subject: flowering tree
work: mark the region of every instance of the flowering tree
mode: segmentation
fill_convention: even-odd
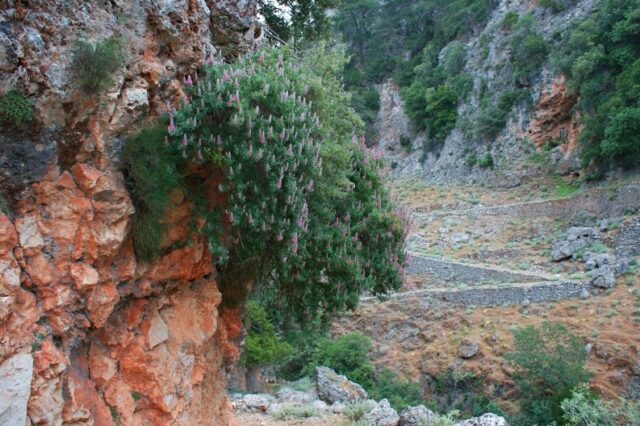
[[[178,158],[186,186],[194,201],[205,191],[203,180],[189,177],[190,166],[198,165],[224,177],[216,189],[227,202],[214,207],[201,200],[198,215],[208,219],[200,231],[209,237],[211,251],[216,255],[222,274],[222,288],[238,286],[238,274],[249,277],[265,295],[296,312],[301,318],[327,314],[356,304],[361,292],[383,293],[400,286],[404,252],[404,222],[394,212],[380,176],[381,157],[366,149],[361,133],[364,125],[349,106],[349,96],[342,89],[337,76],[345,61],[343,51],[322,46],[306,52],[298,52],[288,46],[260,50],[231,64],[213,58],[200,76],[187,76],[184,81],[187,97],[179,110],[170,109],[163,149],[169,151],[167,158]]]

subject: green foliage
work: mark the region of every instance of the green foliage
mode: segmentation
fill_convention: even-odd
[[[344,414],[352,421],[359,421],[367,413],[373,409],[376,405],[375,401],[369,400],[364,400],[351,403],[344,408]]]
[[[412,143],[411,138],[403,134],[399,136],[399,143],[402,148],[408,153],[410,153],[412,148]]]
[[[5,215],[9,215],[10,211],[9,204],[7,200],[0,194],[0,213],[1,213]]]
[[[494,163],[493,158],[490,153],[486,153],[485,155],[478,160],[478,163],[479,167],[484,168],[492,168],[494,167]]]
[[[165,225],[161,220],[166,211],[172,206],[171,195],[174,191],[180,190],[182,186],[182,176],[179,170],[182,158],[172,149],[162,142],[165,136],[163,128],[158,127],[153,129],[146,130],[127,140],[123,152],[123,173],[125,177],[125,183],[133,202],[135,210],[132,220],[132,234],[134,247],[137,258],[144,261],[153,260],[161,254],[161,245],[165,230]]]
[[[462,414],[466,417],[474,417],[489,412],[500,415],[504,415],[501,409],[484,396],[482,386],[483,385],[482,378],[477,376],[470,372],[462,372],[450,369],[434,377],[430,377],[427,383],[430,388],[430,396],[429,400],[436,411],[443,412],[450,412],[454,411]]]
[[[539,4],[538,2],[539,7],[550,9],[555,12],[559,12],[565,10],[567,6],[564,1],[565,0],[539,0]]]
[[[280,421],[283,421],[291,419],[303,419],[313,417],[319,417],[322,413],[316,408],[312,406],[285,406],[273,414],[273,418]]]
[[[258,0],[259,11],[267,24],[282,40],[287,41],[292,37],[296,40],[312,41],[327,36],[330,28],[330,23],[327,12],[328,10],[333,9],[337,6],[337,0]]]
[[[513,77],[515,82],[527,86],[529,81],[540,69],[547,58],[549,48],[544,38],[534,31],[532,21],[525,18],[518,21],[518,28],[512,38],[511,44],[512,46],[511,59],[513,66]]]
[[[23,127],[33,119],[33,108],[30,102],[15,89],[0,97],[0,121],[9,126],[18,128]]]
[[[447,135],[455,121],[457,103],[468,95],[472,85],[471,78],[463,72],[466,55],[464,43],[456,43],[444,53],[442,63],[438,63],[439,51],[450,42],[472,31],[474,27],[485,22],[496,2],[489,0],[456,0],[449,2],[434,0],[391,0],[383,3],[373,0],[359,0],[341,3],[335,18],[335,26],[349,46],[350,61],[345,70],[345,82],[348,89],[368,87],[373,83],[379,83],[392,75],[401,87],[406,110],[417,130],[426,130],[428,126],[432,135],[429,147],[437,147]],[[433,124],[427,120],[436,117],[437,123]]]
[[[519,19],[519,17],[518,13],[512,10],[506,13],[501,23],[501,27],[506,30],[510,30],[514,28],[514,27],[517,23]]]
[[[563,413],[561,407],[561,401],[570,396],[572,390],[581,383],[588,381],[590,374],[584,370],[585,352],[582,343],[561,324],[545,322],[538,328],[531,326],[521,328],[514,332],[515,351],[504,356],[515,368],[513,377],[522,396],[521,403],[521,414],[515,423],[523,426],[541,424],[549,424],[555,421],[562,424],[563,420]]]
[[[564,413],[564,419],[567,424],[577,426],[605,426],[628,425],[635,425],[640,424],[640,402],[621,399],[618,403],[606,402],[599,399],[591,392],[587,386],[580,386],[572,392],[571,397],[566,399],[561,403],[561,407]]]
[[[638,124],[640,102],[640,31],[637,21],[640,10],[640,1],[603,0],[593,14],[565,35],[555,57],[555,62],[559,71],[569,76],[569,88],[579,97],[578,106],[584,128],[579,139],[582,149],[582,158],[585,165],[591,165],[601,171],[616,165],[631,168],[640,164],[640,137],[638,131]]]
[[[332,369],[364,387],[366,389],[371,389],[375,382],[375,370],[369,356],[372,346],[370,340],[365,336],[359,333],[351,333],[339,337],[335,339],[324,338],[315,348],[315,352],[311,361],[306,367],[305,372],[309,375],[315,374],[315,368],[318,366],[324,366]]]
[[[71,67],[77,78],[80,87],[87,92],[91,93],[102,91],[110,87],[113,83],[113,74],[124,66],[124,51],[122,41],[116,37],[112,37],[107,39],[97,41],[93,43],[86,41],[79,41],[76,46],[73,56]]]
[[[491,141],[496,138],[504,128],[508,115],[515,105],[523,102],[530,101],[530,95],[528,90],[524,89],[516,89],[518,90],[507,91],[500,94],[496,103],[483,108],[477,119],[476,131],[479,136]]]
[[[395,409],[399,411],[409,406],[415,406],[421,404],[422,401],[420,387],[418,383],[407,380],[403,380],[397,377],[396,373],[386,368],[377,373],[375,385],[369,391],[370,397],[376,400],[380,400],[385,398],[389,400],[390,405]]]
[[[244,320],[245,329],[247,332],[242,353],[240,360],[241,365],[248,367],[257,367],[270,365],[288,356],[293,350],[289,344],[281,342],[276,333],[273,324],[269,321],[265,309],[255,301],[251,300],[246,305],[246,312]]]
[[[217,62],[209,66],[196,83],[185,88],[190,98],[178,111],[170,111],[169,133],[158,137],[155,146],[161,147],[163,137],[167,138],[167,153],[150,153],[144,138],[132,140],[130,149],[141,149],[135,161],[154,163],[154,173],[177,175],[188,196],[197,206],[196,217],[207,219],[196,228],[207,238],[222,272],[221,287],[225,294],[237,293],[240,280],[254,280],[262,302],[273,312],[286,312],[291,320],[307,321],[355,306],[364,290],[378,295],[401,285],[400,270],[404,261],[404,223],[390,202],[380,172],[383,161],[354,136],[362,132],[363,124],[351,108],[348,94],[343,91],[337,76],[346,60],[341,49],[328,50],[321,45],[310,51],[296,51],[290,46],[262,49],[232,64]],[[157,190],[137,189],[138,178],[128,179],[140,202],[151,204],[146,197]],[[157,229],[161,213],[148,221]]]

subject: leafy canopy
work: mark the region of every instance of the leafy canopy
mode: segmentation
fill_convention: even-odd
[[[514,332],[515,347],[513,352],[505,355],[506,359],[511,362],[515,369],[513,376],[517,387],[522,395],[521,405],[522,415],[517,424],[528,425],[549,424],[555,421],[562,424],[562,416],[561,401],[570,396],[572,390],[581,383],[588,381],[590,375],[584,368],[586,354],[580,341],[561,324],[546,322],[539,327],[527,326]]]
[[[137,177],[144,172],[144,164],[151,164],[160,172],[177,170],[180,185],[197,207],[196,217],[202,218],[194,228],[208,238],[210,250],[216,257],[222,276],[221,287],[227,297],[237,290],[237,303],[243,299],[242,280],[254,281],[264,301],[277,311],[293,314],[293,318],[302,321],[356,306],[361,292],[383,293],[401,286],[401,269],[404,262],[404,222],[395,212],[380,175],[381,161],[377,155],[365,149],[363,141],[356,136],[362,132],[362,123],[351,108],[348,94],[343,91],[337,76],[345,62],[344,51],[320,46],[309,51],[296,51],[290,46],[263,49],[230,64],[217,60],[195,82],[189,78],[185,84],[189,99],[179,110],[171,112],[164,143],[159,136],[156,145],[166,144],[166,153],[160,150],[162,158],[147,161],[137,160]],[[158,204],[148,196],[157,192],[134,188],[138,205],[161,205],[165,200],[158,196]],[[147,219],[156,227],[159,218],[149,213]],[[140,147],[132,149],[144,156],[154,155]],[[137,187],[145,178],[130,179],[130,184]],[[129,143],[136,146],[142,142],[134,138]]]

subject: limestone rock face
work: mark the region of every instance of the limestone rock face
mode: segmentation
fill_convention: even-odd
[[[29,399],[33,369],[33,358],[31,354],[21,353],[14,356],[4,361],[0,366],[0,424],[11,426],[24,426],[27,416],[27,403]]]
[[[337,402],[345,403],[367,399],[367,393],[360,385],[349,380],[345,376],[339,375],[331,369],[324,367],[316,367],[316,378],[319,398],[329,404]]]
[[[163,257],[147,265],[136,261],[130,234],[131,220],[135,210],[119,170],[122,141],[166,112],[167,104],[175,105],[184,97],[180,82],[218,52],[231,57],[256,42],[256,1],[228,2],[178,0],[155,2],[141,0],[102,2],[36,0],[0,7],[0,95],[18,88],[34,106],[34,120],[27,130],[0,129],[0,197],[10,201],[11,216],[0,213],[0,424],[112,424],[115,418],[123,425],[160,425],[181,424],[226,425],[231,422],[231,408],[226,396],[224,367],[238,357],[237,343],[243,332],[239,309],[219,310],[221,299],[211,255],[204,240],[189,234],[190,203],[176,193],[176,210],[168,213]],[[71,68],[74,47],[79,39],[94,42],[114,36],[124,41],[124,66],[115,73],[112,86],[99,93],[86,94],[78,85]],[[214,38],[214,32],[227,32],[224,40]],[[183,248],[171,250],[173,243]]]

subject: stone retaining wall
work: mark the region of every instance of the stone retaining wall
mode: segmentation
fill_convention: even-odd
[[[406,272],[410,275],[421,276],[447,282],[455,282],[471,284],[479,284],[493,282],[515,283],[538,282],[545,279],[538,276],[518,273],[456,262],[455,261],[415,256],[409,256],[410,262]]]

